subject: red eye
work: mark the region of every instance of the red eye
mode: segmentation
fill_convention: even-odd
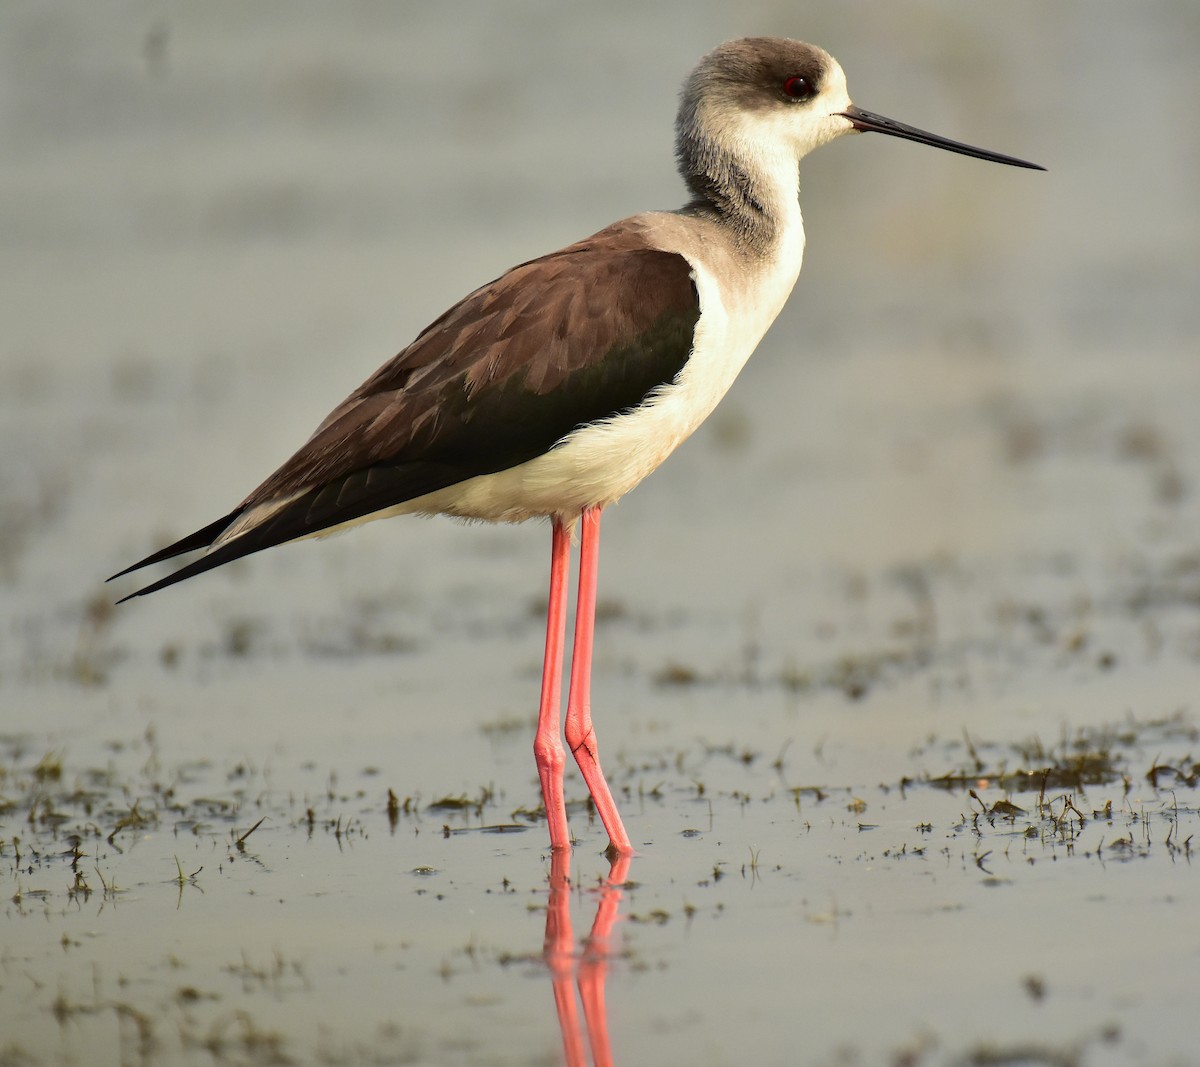
[[[812,94],[812,88],[807,78],[795,75],[786,78],[783,83],[782,88],[785,95],[791,99],[800,100],[808,99]]]

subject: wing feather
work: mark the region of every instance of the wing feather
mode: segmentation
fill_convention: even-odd
[[[650,247],[636,221],[627,220],[551,255],[519,265],[466,297],[427,327],[408,347],[381,367],[324,419],[310,439],[227,516],[120,572],[124,573],[214,543],[208,555],[131,596],[141,595],[254,552],[363,517],[470,478],[514,467],[547,451],[577,427],[631,409],[656,388],[673,380],[687,362],[700,309],[689,262],[682,256]],[[234,525],[243,517],[252,524],[243,531]],[[264,517],[253,523],[255,509]]]

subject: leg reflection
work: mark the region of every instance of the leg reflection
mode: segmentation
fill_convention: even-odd
[[[570,850],[553,849],[551,855],[551,869],[543,954],[552,978],[554,996],[568,1067],[586,1067],[583,1038],[580,1028],[573,983],[575,963],[574,956],[574,942],[569,908],[570,886],[569,874]]]
[[[580,955],[576,955],[570,915],[570,852],[556,850],[552,852],[549,894],[544,944],[544,958],[551,975],[557,1013],[568,1067],[586,1067],[583,1032],[586,1026],[595,1067],[611,1067],[612,1062],[605,1003],[605,987],[608,963],[613,954],[612,932],[619,915],[619,907],[631,860],[629,855],[620,855],[613,862],[606,880],[600,891],[599,903],[593,924]],[[578,1002],[583,1008],[583,1026],[579,1020]],[[579,1002],[575,998],[574,979],[578,982]]]

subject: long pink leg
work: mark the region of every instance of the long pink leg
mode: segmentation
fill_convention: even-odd
[[[534,754],[541,784],[552,850],[563,850],[571,848],[564,796],[565,751],[562,743],[559,707],[564,649],[570,551],[570,532],[556,517],[552,526],[552,555],[544,665],[538,721],[534,742]]]
[[[590,684],[598,572],[600,508],[590,507],[582,511],[578,598],[576,606],[576,621],[569,696],[565,725],[566,740],[580,768],[602,822],[610,838],[610,850],[616,854],[629,855],[633,850],[601,768],[590,709]]]

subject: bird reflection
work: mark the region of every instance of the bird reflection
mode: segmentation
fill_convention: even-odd
[[[608,963],[613,956],[612,937],[631,860],[629,855],[621,855],[616,858],[602,887],[594,921],[580,953],[576,952],[570,913],[570,850],[552,852],[543,957],[551,974],[555,1003],[563,1040],[567,1067],[587,1067],[584,1041],[586,1033],[595,1067],[611,1067],[613,1062],[606,1014],[605,991]],[[583,1010],[583,1020],[579,1016],[580,1003]],[[577,983],[579,996],[574,995]]]

